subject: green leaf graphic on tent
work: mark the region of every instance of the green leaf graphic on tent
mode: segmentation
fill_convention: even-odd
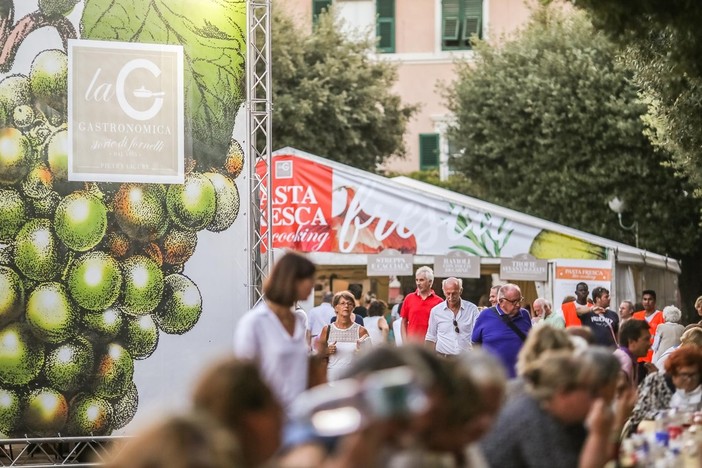
[[[507,220],[503,218],[497,227],[493,226],[496,220],[490,213],[478,213],[472,218],[467,209],[461,206],[450,203],[449,205],[451,214],[455,214],[454,231],[462,236],[468,241],[468,245],[454,245],[448,248],[452,250],[460,250],[474,255],[492,257],[500,257],[503,249],[510,239],[513,229],[506,229]]]

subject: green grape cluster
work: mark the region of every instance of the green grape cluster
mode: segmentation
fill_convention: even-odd
[[[67,181],[68,136],[66,119],[67,57],[62,50],[49,50],[37,54],[28,76],[12,75],[0,80],[0,432],[6,436],[85,435],[104,435],[127,424],[137,411],[138,393],[133,381],[134,361],[148,358],[157,348],[160,333],[183,334],[193,328],[202,313],[202,297],[196,284],[183,273],[185,264],[195,251],[198,230],[217,232],[229,229],[239,213],[239,195],[234,180],[243,166],[243,153],[238,142],[232,141],[229,153],[222,156],[222,165],[203,173],[187,173],[184,184],[76,183]],[[65,10],[76,3],[65,0]]]

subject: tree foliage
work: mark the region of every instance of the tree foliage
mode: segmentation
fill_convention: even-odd
[[[457,82],[447,91],[448,105],[457,118],[449,136],[464,153],[452,159],[453,168],[463,173],[474,182],[476,193],[483,189],[490,201],[589,232],[633,244],[633,235],[621,229],[606,202],[616,196],[625,200],[624,222],[628,224],[635,220],[639,223],[641,247],[661,253],[680,255],[693,249],[698,242],[699,202],[687,195],[688,181],[674,176],[668,153],[655,149],[644,133],[647,107],[632,82],[632,71],[616,57],[617,49],[603,34],[596,32],[583,13],[565,14],[553,8],[543,7],[535,11],[526,29],[497,49],[483,42],[476,43],[476,62],[460,65]]]
[[[588,11],[595,25],[604,31],[617,42],[627,47],[626,59],[636,73],[636,80],[645,89],[651,100],[650,119],[655,125],[654,142],[671,153],[676,167],[690,178],[697,190],[697,194],[702,196],[702,134],[699,130],[702,126],[702,25],[702,10],[698,2],[687,0],[631,0],[614,2],[607,0],[578,0],[577,6]]]
[[[391,92],[397,76],[395,67],[386,62],[371,58],[375,45],[371,39],[351,40],[342,31],[342,21],[331,13],[321,15],[312,34],[305,34],[282,12],[275,10],[273,16],[272,39],[273,98],[273,148],[291,146],[369,171],[375,172],[380,164],[391,156],[405,156],[404,136],[406,125],[417,108],[402,104],[399,96]]]

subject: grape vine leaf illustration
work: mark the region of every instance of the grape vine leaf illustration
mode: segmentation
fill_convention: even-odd
[[[184,45],[184,78],[186,110],[186,152],[190,141],[199,170],[206,170],[221,166],[230,143],[235,114],[244,98],[245,31],[240,26],[245,24],[246,0],[113,0],[109,2],[102,0],[86,0],[80,27],[81,38],[88,39]]]
[[[457,250],[466,252],[473,255],[492,257],[500,257],[503,249],[507,244],[514,229],[506,229],[507,219],[503,218],[499,225],[495,227],[495,224],[499,218],[494,217],[489,213],[477,213],[472,216],[468,209],[449,203],[451,213],[455,213],[455,220],[454,231],[464,237],[473,246],[461,245],[454,245],[449,248],[452,250]],[[479,220],[478,227],[474,224]]]

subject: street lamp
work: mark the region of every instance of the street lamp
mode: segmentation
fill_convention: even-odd
[[[639,247],[639,243],[638,222],[634,221],[630,226],[624,226],[622,219],[622,213],[625,208],[625,202],[621,200],[615,195],[608,203],[609,208],[618,215],[618,219],[620,227],[625,230],[630,231],[634,230],[635,240],[635,245],[637,249]]]

